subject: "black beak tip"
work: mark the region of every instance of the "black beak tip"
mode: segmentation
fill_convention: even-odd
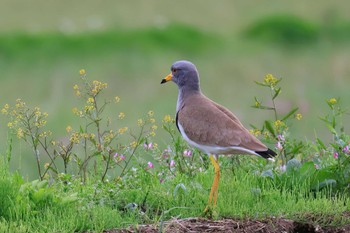
[[[163,84],[167,82],[166,79],[162,79],[161,83],[159,84]]]

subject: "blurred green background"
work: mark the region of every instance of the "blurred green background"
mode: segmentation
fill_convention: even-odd
[[[308,2],[302,1],[247,1],[241,0],[203,1],[199,0],[155,1],[116,1],[108,0],[99,2],[88,0],[67,1],[37,0],[0,0],[0,105],[11,104],[19,97],[32,106],[38,106],[49,113],[48,126],[57,138],[64,137],[66,125],[78,126],[79,121],[70,110],[80,103],[73,94],[72,85],[79,82],[79,70],[85,68],[90,80],[98,79],[110,84],[105,97],[112,98],[117,95],[121,97],[121,103],[111,110],[110,115],[116,118],[121,111],[127,113],[123,124],[136,128],[136,120],[152,109],[159,123],[165,114],[174,114],[178,90],[174,84],[160,85],[161,79],[168,74],[171,65],[175,60],[186,59],[195,63],[200,73],[202,91],[210,98],[232,110],[247,127],[251,124],[260,126],[266,118],[274,117],[272,112],[265,112],[250,108],[256,96],[268,105],[269,93],[255,85],[253,80],[262,80],[267,73],[283,78],[282,89],[278,105],[281,114],[287,113],[293,106],[299,106],[304,119],[293,123],[292,137],[311,140],[317,135],[325,140],[331,138],[319,117],[328,111],[326,100],[332,97],[339,97],[344,107],[350,107],[350,17],[348,13],[350,3],[344,0]],[[21,169],[23,174],[31,174],[31,167],[35,165],[33,156],[26,144],[15,140],[13,145],[15,158],[12,162],[12,167]],[[1,152],[6,151],[6,140],[8,136],[5,119],[1,117]],[[159,133],[155,140],[160,144],[168,141]],[[346,132],[350,119],[347,115],[344,120]]]

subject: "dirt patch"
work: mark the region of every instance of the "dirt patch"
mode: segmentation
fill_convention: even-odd
[[[193,233],[197,232],[216,233],[222,232],[229,233],[295,233],[299,232],[322,233],[343,233],[350,232],[350,225],[339,227],[323,227],[307,223],[303,223],[281,218],[273,218],[259,221],[257,220],[237,220],[233,219],[213,220],[201,218],[190,218],[186,219],[173,219],[157,225],[145,225],[131,226],[125,229],[109,230],[103,231],[107,233],[132,233],[136,232],[147,233],[154,233],[163,232],[170,233],[174,232],[179,233]]]

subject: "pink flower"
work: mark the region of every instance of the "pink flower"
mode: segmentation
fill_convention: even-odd
[[[315,169],[319,169],[319,165],[318,164],[314,164]]]
[[[115,159],[119,162],[120,161],[125,160],[126,157],[122,154],[115,153],[114,156]]]
[[[152,141],[151,143],[147,144],[148,143],[144,143],[144,148],[147,149],[152,149],[153,145]]]
[[[350,145],[348,145],[344,147],[342,151],[347,154],[349,154],[350,153],[349,146]]]
[[[280,141],[277,142],[275,147],[279,150],[282,151],[283,149],[283,147]]]
[[[172,160],[170,162],[170,167],[174,167],[175,166],[175,162],[176,161]]]
[[[171,149],[164,149],[164,150],[162,154],[163,158],[166,159],[168,158],[170,153],[171,153]]]
[[[279,141],[284,142],[285,141],[285,137],[283,135],[279,134],[277,137]]]
[[[192,155],[192,151],[190,150],[185,150],[183,153],[183,155],[187,157],[191,157]]]
[[[336,152],[334,152],[333,157],[336,159],[338,159],[338,153]]]
[[[153,163],[149,161],[147,164],[149,169],[155,168],[154,167]]]

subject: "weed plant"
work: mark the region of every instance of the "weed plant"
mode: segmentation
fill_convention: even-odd
[[[123,125],[124,111],[118,111],[114,117],[106,116],[103,111],[111,105],[118,106],[121,97],[114,97],[112,101],[104,99],[103,93],[108,84],[97,80],[89,81],[85,70],[80,70],[81,83],[73,86],[74,93],[81,100],[82,106],[73,108],[72,113],[81,119],[81,126],[66,126],[67,140],[55,139],[52,133],[45,125],[49,115],[37,107],[32,108],[22,100],[17,100],[13,107],[7,104],[0,110],[8,120],[7,124],[12,134],[27,143],[33,150],[33,159],[36,159],[38,179],[33,181],[25,181],[18,173],[10,174],[7,165],[13,155],[11,150],[12,142],[8,141],[8,150],[0,161],[0,218],[0,231],[21,232],[46,232],[99,231],[145,223],[162,225],[163,221],[173,217],[201,216],[209,194],[213,173],[206,155],[190,147],[184,142],[174,126],[174,119],[169,115],[164,116],[162,123],[158,125],[151,110],[138,120],[133,127]],[[220,186],[217,211],[219,217],[263,218],[267,216],[283,216],[300,219],[308,213],[316,214],[315,221],[320,224],[344,224],[350,221],[341,217],[329,221],[329,215],[336,215],[349,210],[349,138],[341,122],[341,116],[347,112],[341,107],[339,99],[333,98],[326,101],[331,111],[321,119],[327,126],[334,139],[329,145],[317,138],[314,143],[291,139],[289,130],[292,120],[302,120],[302,116],[295,107],[282,117],[275,106],[282,89],[280,85],[281,80],[270,74],[261,82],[255,82],[271,93],[271,107],[255,96],[253,107],[261,111],[273,111],[273,119],[264,121],[261,127],[252,126],[251,133],[274,146],[278,154],[274,163],[247,156],[237,156],[220,160],[223,174]],[[167,132],[172,142],[162,148],[157,144],[155,135],[160,128]]]

